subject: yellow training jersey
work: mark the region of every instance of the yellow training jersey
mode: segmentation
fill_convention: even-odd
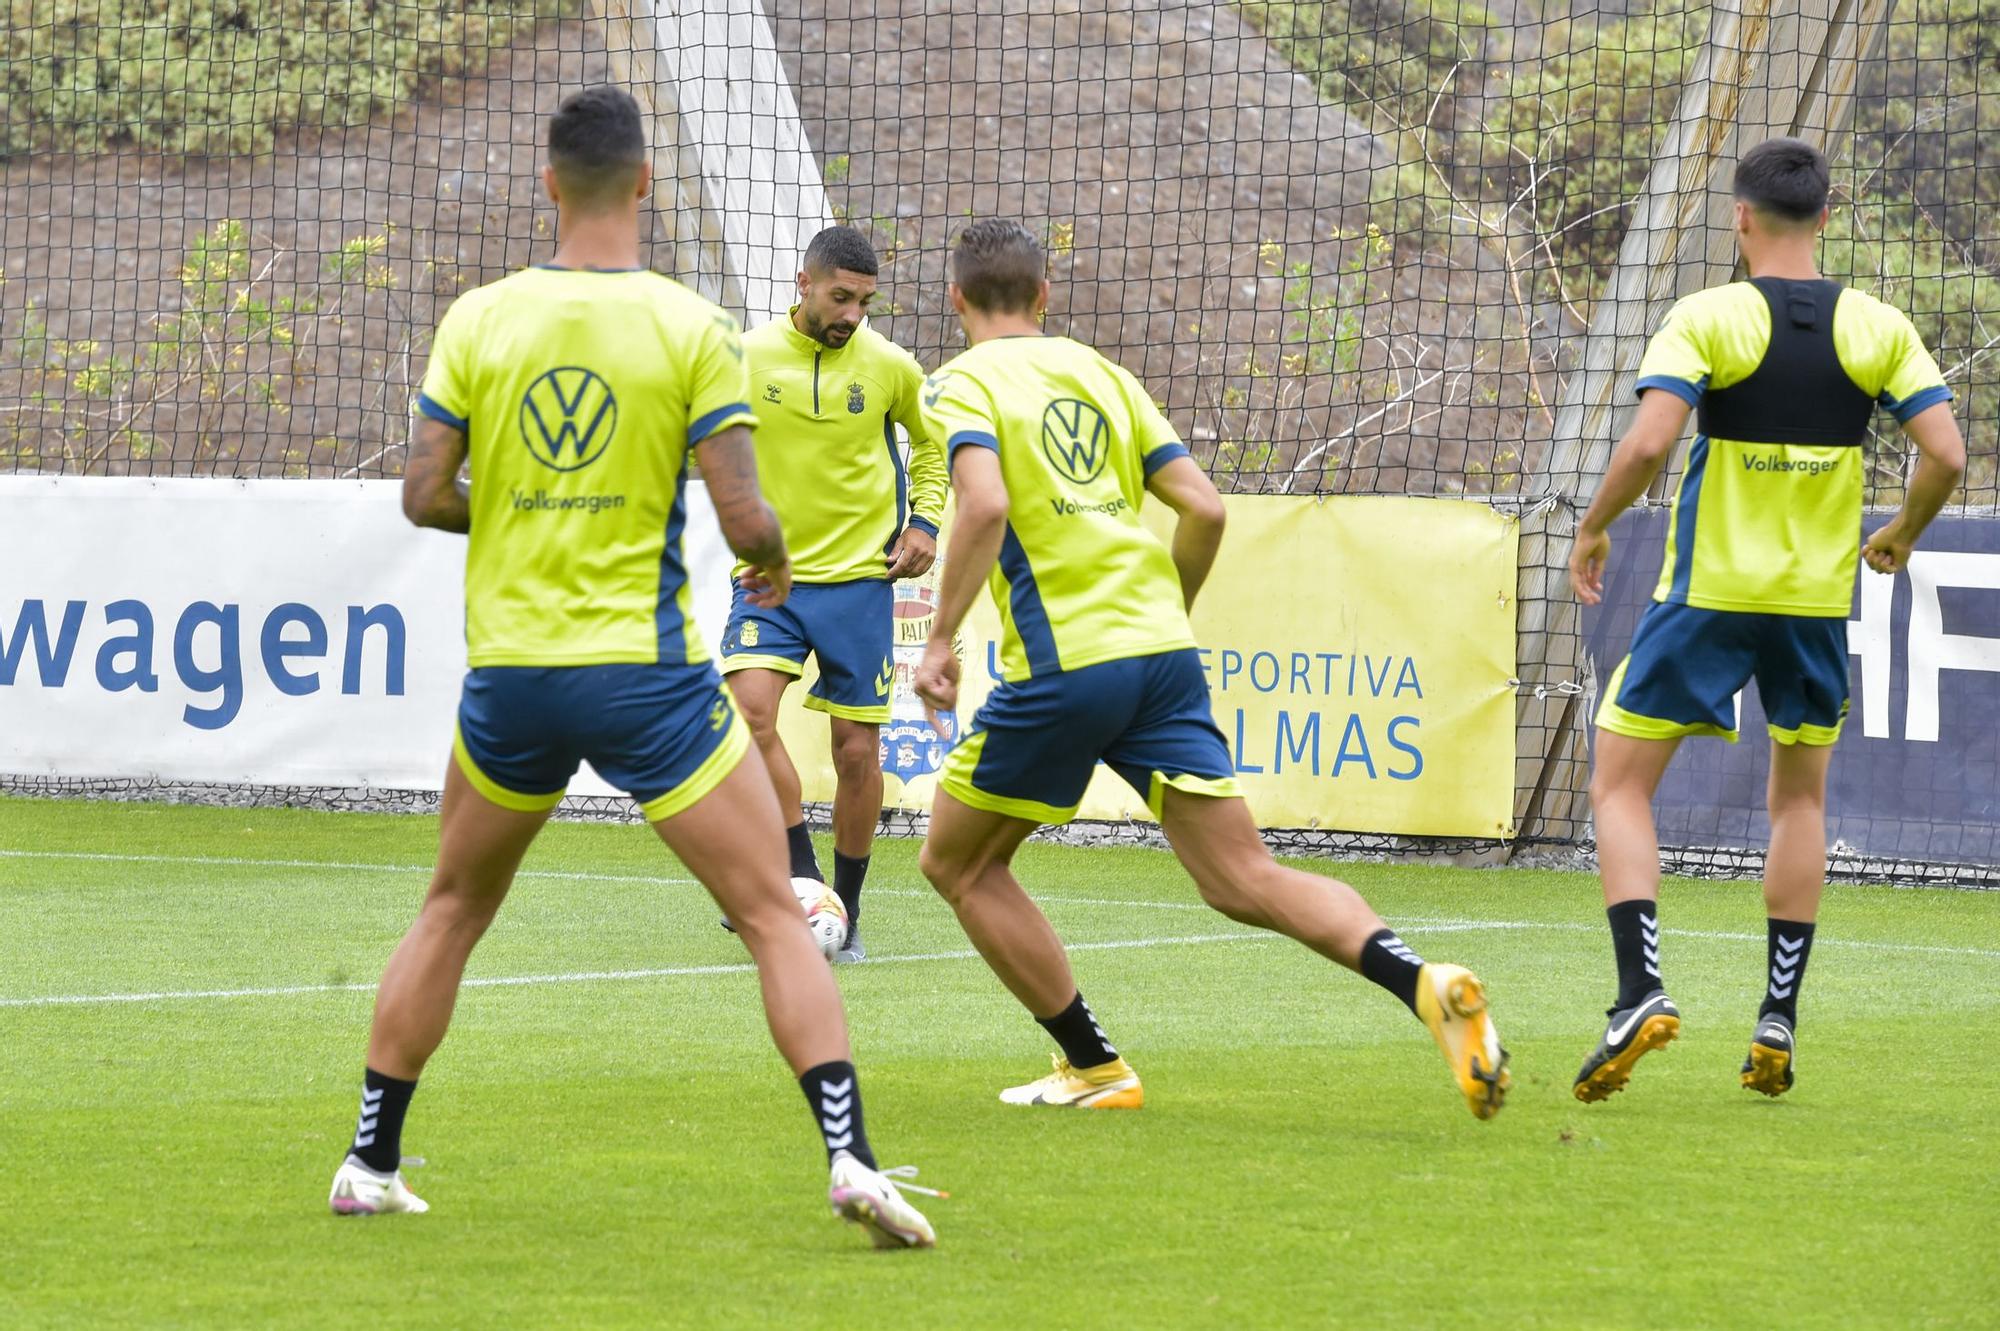
[[[835,583],[886,577],[886,554],[906,527],[914,525],[935,537],[942,517],[948,483],[942,450],[924,431],[919,404],[924,372],[910,354],[864,324],[837,350],[799,333],[788,314],[743,336],[753,396],[762,426],[755,438],[760,484],[784,527],[796,582]],[[899,423],[909,433],[910,453],[906,467],[894,432]]]
[[[986,341],[953,358],[928,380],[923,402],[929,431],[950,452],[970,445],[996,450],[1009,493],[1009,515],[1000,558],[989,585],[1002,619],[1002,675],[1009,681],[1194,646],[1178,575],[1167,547],[1138,520],[1147,475],[1188,451],[1134,376],[1089,348],[1067,338],[1027,336]]]
[[[1952,396],[1906,315],[1862,292],[1819,281],[1761,278],[1700,291],[1676,303],[1645,352],[1636,390],[1669,390],[1698,409],[1700,427],[1674,501],[1657,601],[1714,610],[1827,617],[1848,615],[1857,572],[1863,490],[1862,440],[1877,402],[1902,423]]]
[[[470,435],[471,525],[466,575],[468,661],[474,667],[698,662],[708,658],[693,619],[682,550],[688,455],[694,444],[731,425],[754,425],[738,328],[728,313],[672,280],[649,271],[580,271],[532,268],[467,293],[451,304],[437,330],[417,410]]]

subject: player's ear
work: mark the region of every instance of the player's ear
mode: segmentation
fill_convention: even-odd
[[[796,278],[797,291],[802,303],[806,300],[810,292],[811,280],[807,271],[803,268],[798,271]]]
[[[1830,205],[1822,206],[1815,228],[1815,234],[1823,233],[1830,219]]]
[[[650,162],[641,162],[638,169],[636,187],[636,196],[640,201],[649,197],[652,191],[652,171]]]
[[[552,164],[545,164],[542,168],[541,174],[546,196],[552,202],[560,204],[560,199],[555,171]]]
[[[1753,210],[1749,204],[1739,199],[1733,204],[1735,230],[1739,236],[1748,234],[1752,231],[1751,220]]]
[[[1034,313],[1038,321],[1045,317],[1051,290],[1051,283],[1045,278],[1040,281],[1034,309]]]
[[[951,282],[948,286],[948,298],[955,313],[962,317],[966,314],[967,304],[963,293],[959,285]]]

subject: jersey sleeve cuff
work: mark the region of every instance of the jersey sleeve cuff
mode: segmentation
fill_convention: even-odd
[[[913,514],[908,519],[908,526],[922,531],[933,538],[936,538],[939,532],[939,525],[930,519],[921,515]]]
[[[1945,385],[1939,384],[1922,389],[1905,399],[1898,401],[1885,391],[1880,398],[1881,405],[1900,423],[1906,423],[1917,415],[1933,406],[1954,400],[1953,392]]]
[[[1180,441],[1173,441],[1154,448],[1143,457],[1143,464],[1144,475],[1149,478],[1160,469],[1176,459],[1191,457],[1190,450]]]
[[[688,446],[692,447],[726,427],[739,424],[756,425],[756,419],[749,406],[743,403],[732,403],[709,412],[693,421],[688,430]]]
[[[448,426],[462,433],[469,433],[469,424],[466,419],[452,412],[434,399],[425,394],[420,394],[417,400],[417,409],[419,413],[428,418]]]
[[[1707,379],[1705,375],[1698,383],[1667,375],[1650,375],[1638,379],[1634,389],[1635,396],[1639,396],[1649,389],[1659,389],[1667,391],[1680,398],[1691,407],[1698,406],[1705,391]]]
[[[946,451],[948,457],[955,454],[959,447],[969,445],[986,448],[996,453],[999,451],[999,443],[996,436],[988,432],[972,430],[961,430],[952,434],[947,441]]]

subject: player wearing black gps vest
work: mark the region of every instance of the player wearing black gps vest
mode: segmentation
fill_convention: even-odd
[[[1694,409],[1699,425],[1674,502],[1662,575],[1627,655],[1604,690],[1591,795],[1619,984],[1604,1036],[1576,1076],[1575,1097],[1595,1102],[1623,1088],[1639,1058],[1677,1037],[1681,1016],[1662,985],[1657,902],[1660,874],[1651,798],[1681,739],[1692,734],[1736,739],[1736,694],[1754,677],[1772,741],[1768,803],[1772,833],[1765,871],[1768,981],[1740,1084],[1774,1097],[1793,1086],[1797,997],[1813,936],[1825,871],[1825,778],[1849,700],[1846,628],[1860,556],[1878,573],[1896,573],[1963,473],[1965,453],[1939,370],[1906,316],[1870,296],[1820,278],[1813,257],[1827,215],[1828,167],[1817,150],[1795,139],[1773,139],[1747,152],[1735,173],[1736,229],[1750,279],[1699,292],[1677,303],[1648,347],[1637,384],[1641,405],[1578,532],[1570,560],[1571,584],[1586,605],[1600,602],[1612,520],[1647,491]],[[1904,427],[1922,454],[1901,511],[1862,545],[1863,441],[1878,403]]]

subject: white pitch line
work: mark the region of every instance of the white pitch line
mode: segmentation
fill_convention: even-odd
[[[352,872],[429,873],[432,866],[302,860],[0,849],[2,858],[342,870]],[[1597,923],[1488,920],[1449,918],[1402,917],[1402,924],[1441,931],[1540,931],[1595,932],[1603,927]],[[1853,939],[1834,937],[1816,938],[1816,947],[2000,959],[2000,950]],[[580,882],[606,882],[647,885],[696,885],[693,878],[523,869],[517,878]],[[1050,895],[1038,898],[1042,903],[1142,910],[1211,910],[1201,902],[1166,902]],[[1765,935],[1745,932],[1711,931],[1667,928],[1660,931],[1666,936],[1718,941],[1765,942]],[[875,888],[874,895],[925,898],[935,895],[925,890]],[[297,992],[321,992],[317,987],[305,987]],[[234,991],[220,991],[214,996],[235,996]],[[12,1004],[13,1000],[0,999],[0,1007]]]
[[[371,992],[378,987],[373,983],[328,984],[103,994],[0,997],[0,1008],[102,1005]],[[757,966],[749,962],[708,965],[469,978],[463,981],[463,988],[502,988],[643,980],[662,978],[754,973]],[[1280,936],[1264,932],[1231,933],[1072,943],[1068,951],[1122,950],[1232,942],[1277,942]],[[980,954],[971,948],[939,952],[872,957],[855,964],[864,966],[920,963],[977,959]]]
[[[73,860],[77,861],[162,864],[196,866],[309,869],[391,874],[431,874],[434,865],[337,862],[310,860],[18,850],[0,849],[0,859]],[[691,885],[697,882],[694,878],[539,870],[523,870],[516,873],[517,878],[586,882],[590,881],[666,885]]]

